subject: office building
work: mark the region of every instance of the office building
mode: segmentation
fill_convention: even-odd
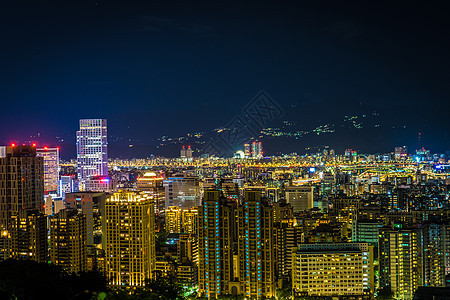
[[[79,214],[77,210],[67,210],[65,209],[60,211],[50,218],[50,261],[54,264],[60,266],[68,272],[75,273],[87,271],[87,247],[86,224],[86,216],[82,214]]]
[[[36,157],[43,157],[44,171],[44,193],[47,194],[52,193],[50,192],[57,193],[58,191],[59,169],[59,147],[53,148],[45,147],[41,148],[36,148]]]
[[[163,183],[164,178],[157,176],[157,174],[153,172],[146,172],[143,176],[139,177],[137,181],[137,189],[148,193],[155,203],[155,213],[159,213],[164,211],[165,205],[165,189]]]
[[[1,147],[0,151],[3,157],[0,157],[0,229],[7,230],[8,224],[13,214],[18,214],[20,209],[37,209],[43,212],[44,200],[44,169],[42,157],[36,157],[36,148],[33,146],[19,146],[12,144],[11,146]]]
[[[344,296],[371,296],[374,292],[373,247],[365,243],[326,243],[324,244],[301,244],[297,247],[293,249],[292,260],[292,282],[293,294],[298,297],[313,296],[325,297]]]
[[[396,299],[403,299],[408,300],[413,299],[414,294],[418,287],[423,285],[423,262],[422,231],[419,229],[403,229],[399,226],[392,228],[384,228],[380,229],[379,242],[379,253],[380,289],[390,289]]]
[[[238,209],[238,243],[239,265],[239,280],[241,284],[241,293],[246,297],[253,299],[264,299],[274,297],[276,289],[275,282],[275,246],[276,246],[273,222],[274,218],[273,207],[268,204],[265,200],[261,199],[261,191],[245,190],[242,204]]]
[[[84,187],[84,182],[92,176],[104,176],[108,175],[107,148],[107,123],[106,119],[81,119],[79,123],[80,125],[80,129],[76,134],[77,160],[77,168],[78,180],[80,181],[81,187]]]
[[[154,274],[156,257],[155,252],[155,222],[154,203],[146,193],[142,192],[136,192],[122,191],[124,192],[115,193],[106,200],[105,211],[106,209],[106,220],[104,229],[106,240],[106,274],[112,285],[138,286],[143,286],[146,278],[153,278]]]
[[[61,177],[58,183],[58,191],[59,189],[58,195],[62,197],[63,199],[65,198],[65,194],[68,193],[78,192],[78,181],[72,176],[61,176]]]
[[[46,216],[36,209],[28,209],[22,210],[22,209],[15,213],[11,217],[10,225],[11,247],[11,257],[15,259],[21,259],[32,260],[43,263],[47,262],[48,256],[47,227],[47,221]]]
[[[293,212],[295,213],[307,210],[313,208],[313,186],[289,186],[285,188],[286,202],[292,204]]]

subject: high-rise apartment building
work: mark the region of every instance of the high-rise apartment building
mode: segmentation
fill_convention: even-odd
[[[423,285],[423,262],[422,233],[421,229],[381,228],[379,238],[379,252],[380,288],[385,289],[390,289],[396,299],[403,299],[408,300],[413,299],[414,294],[418,287]]]
[[[198,225],[198,209],[199,208],[196,207],[188,209],[183,209],[181,213],[181,231],[184,233],[196,234],[197,233]]]
[[[19,146],[12,144],[11,146],[1,147],[0,152],[2,154],[0,158],[0,229],[7,229],[11,216],[18,213],[22,209],[37,209],[43,212],[44,198],[44,166],[42,157],[36,157],[36,147],[32,146]]]
[[[313,186],[289,186],[285,188],[286,202],[291,204],[293,208],[293,212],[295,213],[307,210],[313,208]]]
[[[165,209],[165,229],[167,233],[180,233],[181,231],[181,208],[174,206],[172,206]]]
[[[36,157],[43,157],[44,171],[44,193],[47,194],[51,192],[58,193],[59,167],[59,147],[53,148],[46,147],[36,148]]]
[[[296,248],[293,249],[292,260],[292,282],[293,294],[300,297],[309,296],[369,296],[374,293],[373,247],[365,243],[320,243],[318,244],[301,244]]]
[[[232,204],[227,202],[218,190],[206,190],[204,193],[203,203],[198,212],[198,239],[199,259],[198,263],[199,273],[198,272],[199,293],[204,296],[210,298],[216,298],[220,295],[234,292],[231,283],[237,274],[234,274],[233,262],[233,248],[235,229],[236,224],[235,219],[236,208]]]
[[[239,265],[239,278],[243,295],[251,299],[262,299],[274,297],[276,289],[275,282],[275,259],[276,245],[274,227],[274,216],[273,207],[261,198],[261,191],[244,190],[243,204],[238,209],[238,243]]]
[[[54,264],[60,266],[67,271],[77,273],[87,271],[87,247],[86,224],[86,216],[82,214],[78,214],[78,210],[67,210],[65,209],[60,211],[55,215],[50,218],[50,261]]]
[[[423,282],[424,286],[444,287],[446,286],[445,277],[447,275],[446,268],[446,263],[449,259],[450,253],[450,241],[448,237],[450,233],[450,225],[431,223],[427,223],[422,226],[423,240],[423,256],[424,276],[424,280]]]
[[[142,286],[147,278],[152,278],[155,270],[155,222],[154,203],[146,193],[125,191],[114,194],[106,200],[105,210],[106,210],[105,222],[106,250],[106,272],[111,284],[115,285],[138,286]]]
[[[47,228],[47,219],[45,215],[36,209],[22,209],[15,213],[11,216],[10,225],[11,247],[11,257],[15,259],[28,259],[43,263],[47,261],[48,257]]]
[[[82,187],[85,180],[90,179],[91,176],[104,176],[108,175],[107,136],[107,119],[80,119],[80,129],[76,134],[77,158],[77,167],[78,181],[79,179]]]
[[[137,183],[137,189],[148,193],[155,203],[155,213],[159,213],[164,211],[165,205],[165,188],[163,184],[164,178],[157,176],[157,174],[153,172],[147,172],[142,176],[138,178]]]

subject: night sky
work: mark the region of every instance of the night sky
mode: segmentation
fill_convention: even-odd
[[[407,125],[408,131],[395,133],[385,131],[390,140],[386,147],[395,146],[396,140],[415,146],[415,136],[420,132],[428,139],[424,146],[440,152],[450,149],[447,137],[450,85],[450,25],[447,10],[437,4],[414,1],[358,1],[352,2],[326,1],[97,1],[2,1],[0,12],[0,98],[2,102],[0,118],[0,144],[24,140],[39,133],[44,142],[55,143],[56,135],[73,144],[79,118],[108,118],[109,135],[133,139],[149,140],[165,135],[178,135],[225,126],[259,90],[266,90],[287,112],[286,118],[304,127],[365,110],[383,112],[384,127]],[[367,145],[353,145],[364,149],[373,148],[377,151],[389,151],[367,138]],[[342,136],[340,142],[352,144],[351,137]],[[64,150],[72,155],[74,148]]]

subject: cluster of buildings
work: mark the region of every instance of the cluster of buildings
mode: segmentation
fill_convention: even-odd
[[[0,148],[0,259],[27,259],[59,265],[69,272],[96,270],[105,274],[111,285],[125,287],[142,286],[147,278],[159,276],[173,276],[186,286],[195,287],[200,296],[214,299],[222,295],[231,295],[254,299],[278,297],[281,290],[288,289],[292,297],[351,297],[361,299],[371,299],[380,294],[391,295],[397,299],[412,299],[419,287],[446,287],[450,281],[450,180],[445,168],[448,159],[441,155],[435,156],[423,150],[411,156],[404,147],[395,148],[395,153],[371,157],[349,150],[339,159],[332,150],[308,157],[289,156],[274,158],[262,164],[262,147],[259,141],[246,146],[244,158],[195,160],[189,147],[183,149],[179,161],[161,159],[151,165],[115,166],[115,172],[108,168],[106,119],[80,120],[80,129],[77,133],[77,153],[76,176],[59,176],[59,148],[11,145]]]

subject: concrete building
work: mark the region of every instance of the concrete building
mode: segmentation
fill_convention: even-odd
[[[181,231],[181,208],[174,206],[172,206],[165,209],[165,227],[166,233],[180,233]]]
[[[15,259],[28,259],[43,263],[47,262],[48,256],[47,227],[47,221],[46,216],[36,209],[26,209],[24,210],[20,210],[11,216],[10,226],[11,246],[11,257]]]
[[[19,146],[12,144],[11,146],[1,147],[0,151],[2,157],[0,157],[0,230],[8,230],[8,224],[13,214],[18,214],[20,209],[37,209],[42,212],[44,204],[44,166],[42,157],[36,157],[36,147],[32,146]]]
[[[274,297],[276,291],[275,264],[276,244],[274,230],[274,214],[273,207],[268,204],[261,196],[260,191],[245,190],[242,204],[238,209],[238,246],[239,268],[239,281],[241,284],[241,293],[246,297],[253,299],[264,299]]]
[[[52,217],[50,219],[50,261],[54,264],[60,266],[67,271],[77,273],[87,271],[87,246],[86,223],[86,216],[82,214],[78,214],[78,210],[67,210],[65,209],[60,211]]]
[[[106,238],[106,273],[111,285],[141,286],[145,284],[145,279],[154,277],[156,257],[155,248],[155,222],[154,203],[146,193],[140,192],[132,192],[125,191],[114,194],[106,200],[106,219],[104,231]]]
[[[296,248],[293,249],[292,260],[292,282],[293,294],[296,296],[317,296],[321,297],[325,296],[329,297],[340,296],[371,296],[374,292],[373,247],[365,243],[327,243],[325,244],[301,244]]]
[[[198,274],[199,294],[205,297],[212,298],[217,298],[217,296],[228,293],[233,294],[238,294],[240,287],[238,282],[236,287],[231,284],[234,278],[233,244],[236,224],[235,215],[235,206],[227,202],[218,190],[208,190],[204,192],[203,205],[199,208],[198,221],[198,243],[199,255],[198,266],[199,270]]]
[[[423,271],[423,259],[422,236],[422,230],[418,229],[403,229],[399,226],[394,228],[384,228],[380,229],[379,242],[379,253],[380,285],[380,289],[390,289],[396,299],[403,299],[408,300],[413,299],[414,294],[418,287],[422,285],[424,276]]]

